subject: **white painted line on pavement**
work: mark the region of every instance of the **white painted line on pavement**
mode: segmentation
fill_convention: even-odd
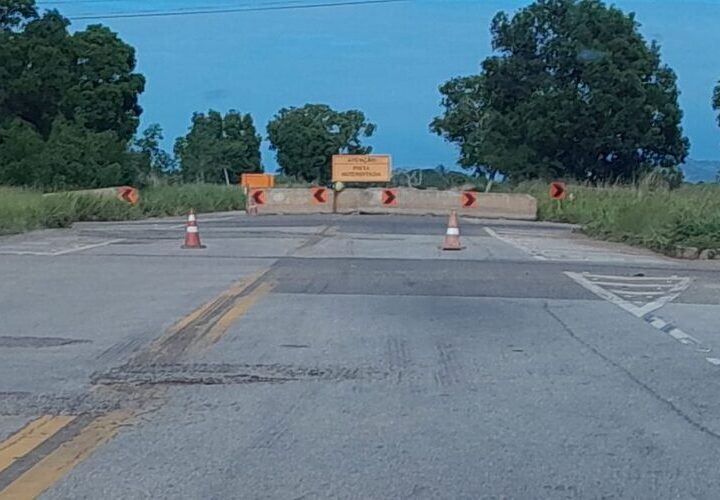
[[[660,283],[626,283],[606,281],[599,281],[591,280],[592,284],[603,286],[611,286],[627,288],[655,288],[659,289],[668,288],[673,288],[676,286],[674,284]]]
[[[511,239],[501,236],[495,231],[485,225],[484,229],[491,237],[495,238],[524,252],[528,254],[537,260],[541,260],[543,261],[548,260],[545,256],[539,255],[533,250],[522,245]]]
[[[669,290],[670,294],[665,294],[657,299],[642,306],[636,305],[616,295],[615,290],[611,291],[599,286],[598,283],[591,280],[595,278],[606,279],[626,279],[631,280],[636,279],[643,279],[647,280],[652,279],[658,280],[658,278],[638,277],[622,277],[614,276],[594,275],[587,273],[583,273],[565,272],[566,275],[588,290],[623,309],[639,318],[662,307],[666,304],[676,299],[690,284],[690,279],[677,277],[672,278],[676,284]],[[623,295],[635,295],[629,292],[621,291]]]
[[[612,293],[597,285],[579,273],[571,272],[565,272],[566,275],[585,288],[600,297],[630,313],[637,317],[642,317],[638,310],[638,307],[626,301]]]
[[[637,276],[622,276],[602,275],[598,275],[594,274],[590,276],[594,279],[616,280],[629,281],[671,281],[684,280],[687,278],[681,278],[675,275],[668,277],[659,277]]]
[[[57,256],[64,255],[78,252],[91,249],[107,246],[124,241],[124,239],[116,239],[94,244],[86,245],[70,249],[52,253],[46,255]]]
[[[609,291],[598,285],[605,282],[590,281],[597,276],[586,273],[565,272],[566,275],[588,290],[644,321],[659,331],[668,335],[683,345],[695,347],[696,351],[703,353],[710,353],[712,349],[696,338],[686,333],[665,320],[650,313],[678,297],[690,284],[690,278],[673,277],[677,284],[667,291],[671,294],[649,292],[632,292],[613,289]],[[635,305],[614,294],[617,293],[632,296],[665,295],[659,299],[644,305]],[[706,361],[716,366],[720,366],[720,359],[705,357]],[[601,279],[625,279],[625,277],[605,276]],[[618,282],[608,282],[608,286],[618,286]],[[641,277],[626,277],[628,279]]]
[[[666,292],[660,291],[648,291],[644,292],[624,290],[614,289],[609,290],[613,293],[621,295],[642,297],[645,296],[662,296],[666,294]]]

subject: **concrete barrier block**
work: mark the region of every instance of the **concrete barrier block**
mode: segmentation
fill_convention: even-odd
[[[248,206],[254,204],[257,208],[257,214],[300,214],[329,213],[333,212],[332,190],[325,188],[269,188],[267,189],[254,189],[250,191],[248,198]]]
[[[406,188],[371,188],[367,189],[346,189],[336,195],[337,213],[362,213],[424,215],[447,215],[452,210],[457,210],[460,215],[482,218],[500,218],[526,220],[535,220],[537,213],[537,201],[532,196],[520,194],[482,193],[455,191],[421,190]],[[251,190],[248,203],[256,203],[259,214],[296,214],[333,213],[333,192],[326,188],[284,188]]]
[[[537,201],[533,196],[521,194],[477,193],[473,192],[469,196],[460,191],[420,190],[407,188],[373,188],[371,189],[347,189],[338,195],[337,206],[338,213],[392,213],[414,215],[447,215],[452,210],[457,210],[461,215],[482,218],[500,218],[524,220],[535,220],[537,216]]]

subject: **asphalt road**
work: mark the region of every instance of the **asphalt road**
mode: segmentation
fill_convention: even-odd
[[[0,498],[89,499],[196,499],[579,498],[718,499],[720,489],[720,262],[680,262],[634,248],[589,240],[568,226],[522,222],[461,220],[463,252],[439,251],[447,220],[433,217],[349,216],[250,217],[235,213],[200,216],[200,231],[206,250],[182,250],[184,220],[170,219],[124,223],[83,223],[68,231],[44,231],[0,240]]]

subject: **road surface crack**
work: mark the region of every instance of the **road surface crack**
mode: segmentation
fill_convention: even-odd
[[[687,423],[699,431],[713,438],[720,440],[720,434],[716,432],[694,419],[674,403],[670,400],[664,397],[658,392],[640,379],[627,369],[601,352],[599,349],[584,340],[574,332],[572,328],[559,317],[555,312],[551,310],[549,304],[545,302],[542,307],[563,329],[571,338],[600,358],[606,363],[625,374],[625,376],[653,398],[667,407],[674,413]]]

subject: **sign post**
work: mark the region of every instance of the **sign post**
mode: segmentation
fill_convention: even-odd
[[[344,187],[344,183],[383,183],[390,182],[392,175],[391,157],[388,155],[333,155],[332,160],[332,181],[336,187],[334,191],[333,206],[333,213],[337,213],[337,199]],[[397,198],[396,192],[391,194],[392,199],[390,203],[383,200],[383,204],[396,204],[391,202]]]

